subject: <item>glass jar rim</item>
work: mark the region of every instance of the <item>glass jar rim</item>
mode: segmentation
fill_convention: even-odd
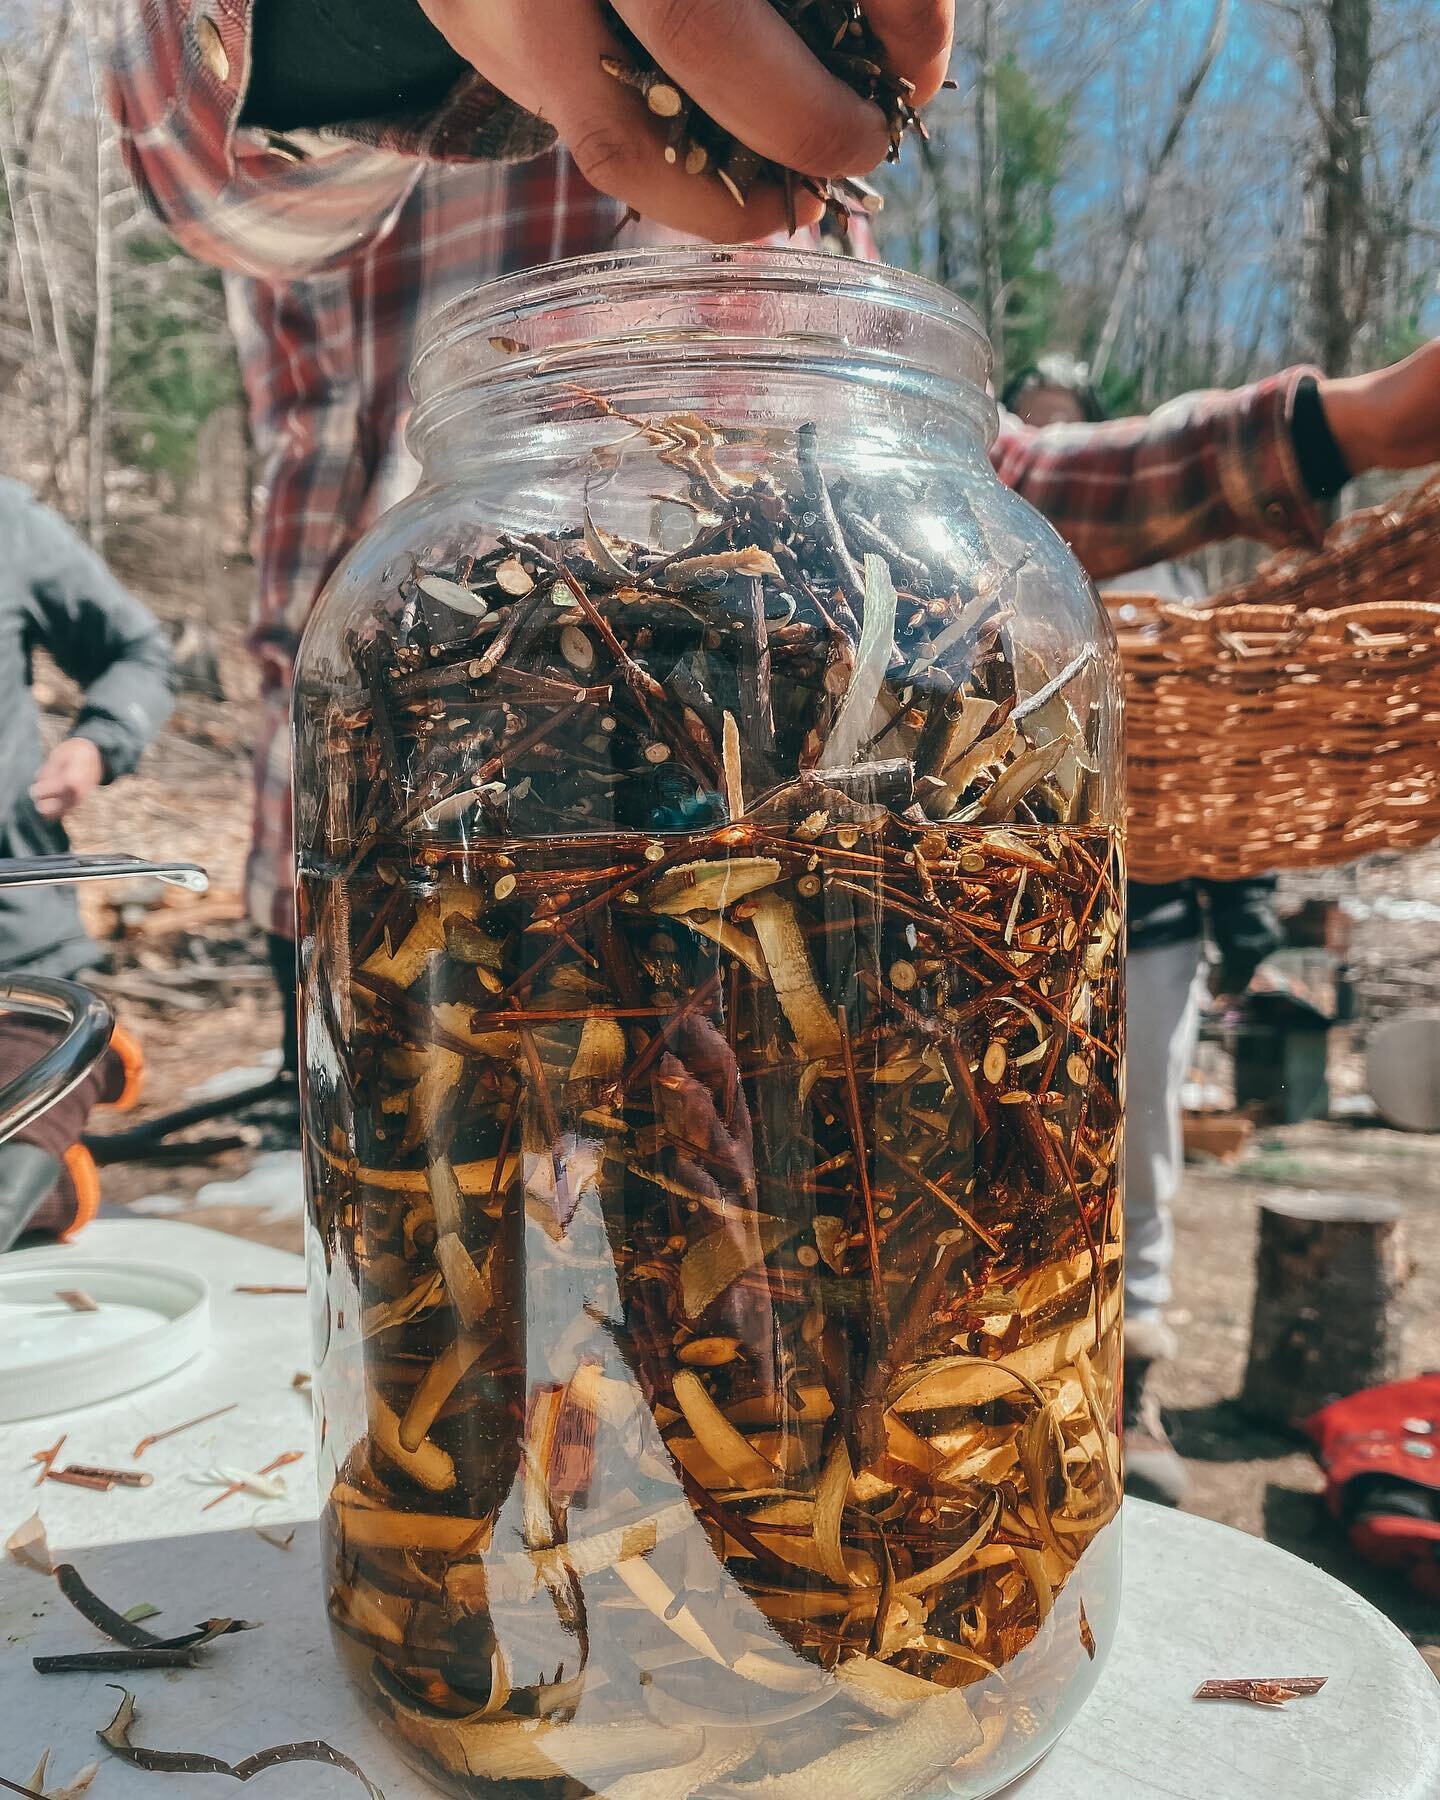
[[[681,244],[587,255],[506,274],[454,298],[436,310],[423,326],[411,374],[416,406],[410,430],[420,435],[464,393],[551,376],[576,378],[589,366],[634,355],[765,359],[775,361],[841,359],[870,378],[957,387],[968,397],[965,409],[986,435],[994,430],[995,405],[987,389],[994,364],[989,340],[975,311],[951,291],[929,280],[882,263],[794,248]],[[778,304],[791,295],[809,300],[803,329],[778,329]]]

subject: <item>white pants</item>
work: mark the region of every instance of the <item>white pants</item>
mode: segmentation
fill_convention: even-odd
[[[1205,986],[1202,942],[1193,939],[1131,952],[1126,963],[1127,1079],[1125,1178],[1125,1294],[1128,1319],[1160,1319],[1172,1293],[1173,1230],[1172,1207],[1183,1169],[1182,1090],[1196,1047]]]

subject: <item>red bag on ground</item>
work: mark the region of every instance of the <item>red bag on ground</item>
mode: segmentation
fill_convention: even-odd
[[[1318,1457],[1327,1475],[1327,1504],[1338,1521],[1347,1528],[1352,1547],[1366,1560],[1405,1574],[1419,1592],[1440,1602],[1440,1371],[1361,1392],[1326,1406],[1300,1425],[1316,1444]]]

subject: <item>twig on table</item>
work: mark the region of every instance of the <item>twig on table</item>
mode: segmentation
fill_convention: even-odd
[[[63,1481],[69,1478],[82,1478],[88,1481],[100,1481],[111,1487],[145,1488],[153,1485],[154,1477],[147,1472],[120,1470],[98,1465],[69,1464],[62,1470],[50,1470],[49,1480]]]
[[[46,1479],[68,1437],[67,1433],[61,1435],[54,1445],[33,1455],[33,1460],[41,1466],[34,1485],[39,1488]]]
[[[303,1460],[304,1452],[286,1452],[255,1473],[256,1480],[273,1474],[280,1469]],[[206,1504],[202,1511],[207,1512],[217,1506],[225,1500],[245,1491],[249,1491],[247,1481],[236,1481],[225,1489],[215,1498]]]
[[[139,1460],[147,1449],[160,1442],[224,1415],[236,1409],[239,1403],[231,1403],[214,1411],[158,1432],[147,1435],[140,1440],[132,1453],[134,1459]]]

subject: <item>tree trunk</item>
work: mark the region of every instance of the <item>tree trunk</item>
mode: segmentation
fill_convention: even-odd
[[[933,138],[917,139],[919,157],[931,184],[935,214],[935,235],[933,277],[942,286],[956,287],[960,276],[960,266],[955,235],[956,208],[948,177],[945,156]]]
[[[1157,183],[1179,144],[1189,116],[1223,48],[1228,31],[1230,0],[1216,0],[1210,28],[1199,58],[1178,93],[1165,134],[1148,162],[1137,200],[1126,210],[1121,228],[1125,250],[1091,369],[1091,380],[1098,385],[1107,370],[1132,289],[1142,263],[1142,235]]]
[[[16,122],[15,148],[6,168],[6,186],[14,236],[14,257],[6,276],[12,302],[16,296],[16,286],[23,274],[20,257],[21,205],[28,193],[30,162],[48,109],[65,66],[65,52],[75,21],[72,0],[64,0],[37,55],[36,65],[40,71],[24,116]]]
[[[995,0],[980,0],[977,57],[978,72],[975,100],[976,172],[975,216],[978,309],[993,348],[997,391],[1005,380],[1000,218],[1002,148],[999,142],[996,90]]]
[[[1367,308],[1371,262],[1366,175],[1370,140],[1371,18],[1372,0],[1325,0],[1324,15],[1331,60],[1330,95],[1319,106],[1322,146],[1318,168],[1319,216],[1312,291],[1313,334],[1319,363],[1332,376],[1349,372]]]
[[[1394,1203],[1365,1196],[1294,1193],[1275,1194],[1262,1204],[1249,1363],[1240,1402],[1244,1411],[1268,1422],[1289,1425],[1337,1398],[1396,1378],[1399,1371],[1400,1300],[1408,1269],[1400,1207]]]
[[[113,262],[107,188],[110,123],[102,89],[102,79],[95,40],[88,34],[86,48],[95,112],[94,316],[89,399],[89,433],[87,467],[87,534],[93,550],[103,555],[106,531],[106,489],[110,402],[110,369],[113,323]]]

